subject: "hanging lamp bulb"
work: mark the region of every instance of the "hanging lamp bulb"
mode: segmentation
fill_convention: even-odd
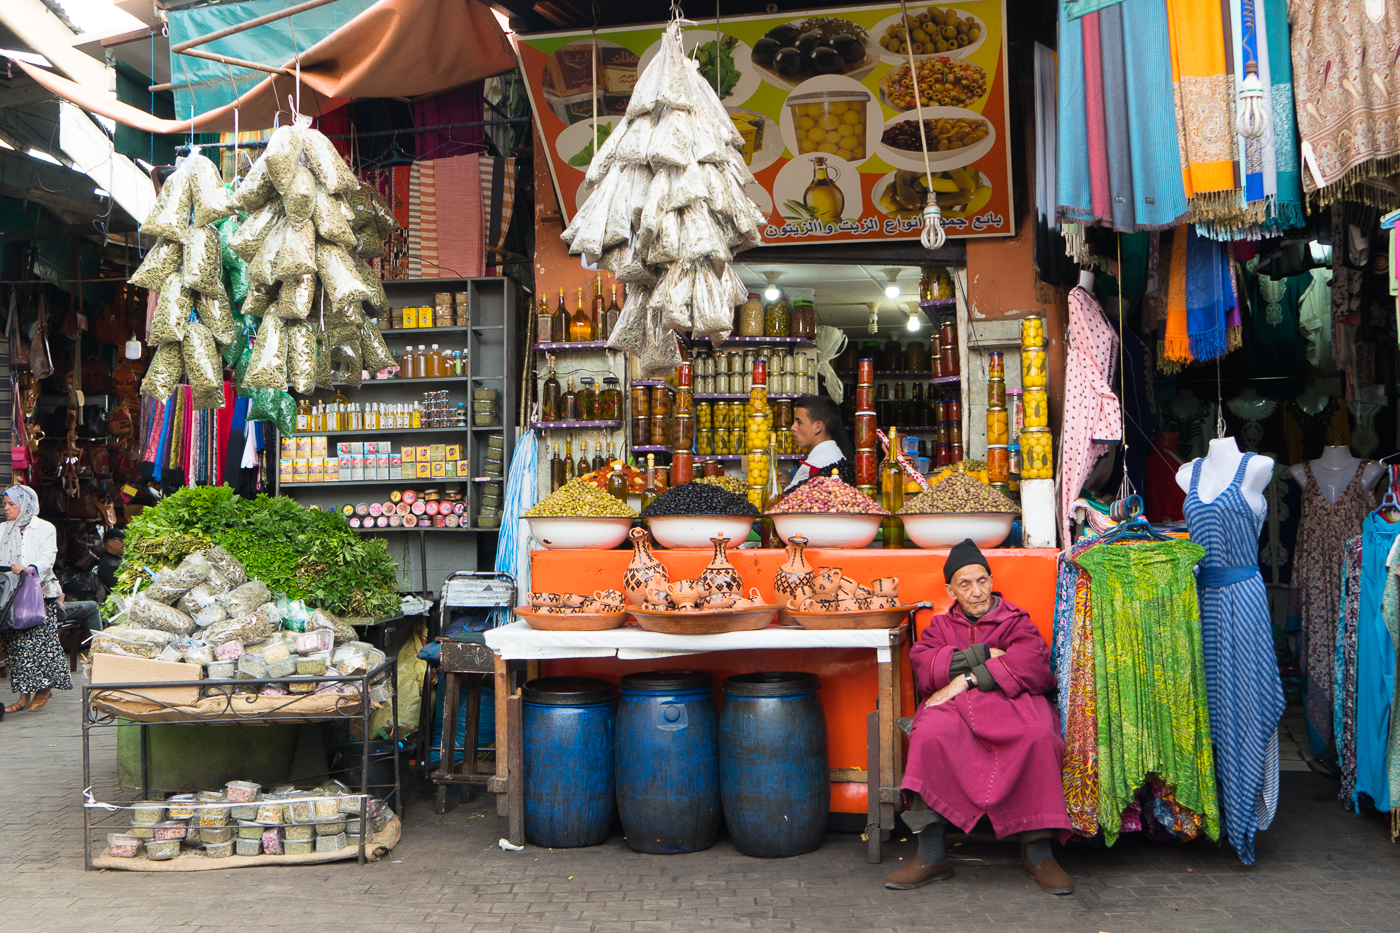
[[[873,300],[870,304],[870,310],[867,322],[867,332],[871,334],[878,334],[878,324],[879,310],[881,302]]]
[[[923,227],[920,237],[922,245],[929,250],[937,250],[945,244],[947,238],[942,214],[930,181],[930,188],[923,214]]]
[[[907,328],[909,332],[916,332],[920,330],[921,326],[920,314],[917,307],[911,307],[909,313]]]
[[[777,283],[782,273],[779,271],[772,271],[771,270],[763,273],[767,281],[767,286],[764,293],[765,299],[769,301],[776,301],[781,295],[781,291],[778,287]]]
[[[1252,60],[1246,63],[1246,76],[1241,84],[1238,96],[1238,110],[1235,128],[1240,135],[1247,139],[1258,139],[1268,131],[1270,123],[1269,107],[1266,103],[1266,93],[1262,82],[1258,75],[1258,64]]]

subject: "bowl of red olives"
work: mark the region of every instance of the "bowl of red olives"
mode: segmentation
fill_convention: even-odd
[[[841,75],[858,79],[869,73],[877,63],[880,47],[866,29],[848,20],[835,17],[815,16],[800,21],[785,23],[771,29],[753,44],[751,60],[772,84],[792,88],[814,76]]]

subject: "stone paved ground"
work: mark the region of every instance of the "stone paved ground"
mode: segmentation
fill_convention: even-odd
[[[505,829],[491,804],[464,805],[439,818],[422,793],[409,805],[403,842],[387,862],[161,875],[81,871],[80,748],[76,694],[66,694],[37,714],[12,715],[0,724],[0,933],[155,933],[159,931],[248,931],[267,926],[307,933],[344,933],[348,930],[497,933],[599,933],[696,930],[825,931],[1077,931],[1119,933],[1170,931],[1394,931],[1400,928],[1400,848],[1389,841],[1387,817],[1347,815],[1335,801],[1336,785],[1306,772],[1283,773],[1280,814],[1273,829],[1261,836],[1258,865],[1246,869],[1228,852],[1203,843],[1174,849],[1126,840],[1111,850],[1071,845],[1061,860],[1079,883],[1076,895],[1059,899],[1040,893],[1013,861],[1009,846],[966,843],[956,879],[912,892],[885,891],[879,879],[913,851],[912,841],[894,845],[883,866],[868,865],[858,836],[832,835],[817,853],[789,860],[755,860],[740,855],[724,840],[707,852],[668,857],[633,854],[619,838],[588,850],[504,852],[494,846]],[[114,785],[113,737],[94,743],[98,793]]]

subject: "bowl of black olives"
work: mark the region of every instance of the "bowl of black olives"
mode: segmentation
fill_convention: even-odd
[[[792,89],[809,78],[828,75],[842,75],[858,79],[872,71],[881,50],[877,43],[864,28],[847,20],[834,17],[819,16],[775,26],[753,44],[751,60],[771,83]]]

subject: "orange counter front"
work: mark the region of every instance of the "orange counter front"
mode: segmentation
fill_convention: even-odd
[[[860,649],[721,652],[640,661],[621,661],[613,657],[540,661],[544,675],[590,675],[617,682],[623,674],[656,669],[697,669],[712,672],[717,688],[724,677],[747,672],[797,670],[816,672],[822,684],[819,694],[827,717],[831,769],[864,769],[866,762],[866,715],[877,707],[878,681],[874,652]],[[947,550],[832,550],[808,548],[804,555],[813,567],[840,567],[844,574],[866,584],[878,577],[895,576],[900,580],[900,598],[905,603],[928,601],[941,613],[949,604],[941,573]],[[997,591],[1027,611],[1048,641],[1051,637],[1056,586],[1056,549],[1008,549],[986,551]],[[539,550],[532,552],[532,589],[537,592],[591,593],[603,589],[622,589],[622,575],[632,556],[632,551]],[[730,551],[730,560],[743,576],[746,590],[756,586],[766,600],[773,601],[773,576],[786,557],[782,549]],[[713,557],[711,550],[657,550],[653,552],[666,566],[672,580],[696,578]],[[862,783],[832,783],[832,811],[866,813],[866,786]],[[914,704],[912,677],[903,677],[903,715],[912,714]],[[901,668],[907,672],[907,647]]]

